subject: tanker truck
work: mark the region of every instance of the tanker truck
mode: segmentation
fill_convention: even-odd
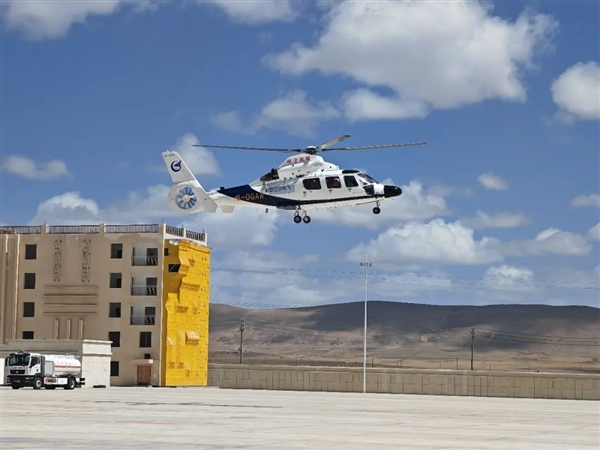
[[[32,387],[35,389],[54,389],[58,386],[68,390],[85,385],[85,379],[80,377],[81,373],[81,362],[73,355],[56,355],[22,352],[12,353],[5,359],[5,363],[7,376],[7,384],[10,384],[13,389],[18,389],[22,387]]]

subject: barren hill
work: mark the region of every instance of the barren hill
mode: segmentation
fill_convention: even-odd
[[[475,359],[480,367],[496,369],[509,368],[556,370],[600,370],[600,309],[581,306],[514,305],[468,306],[449,306],[373,301],[368,304],[368,351],[370,364],[419,367],[466,368],[470,365],[471,347],[471,328],[475,329],[474,347]],[[212,362],[236,362],[240,339],[239,327],[241,318],[245,320],[244,341],[244,362],[248,363],[357,364],[362,363],[364,303],[357,302],[314,307],[270,310],[251,310],[216,304],[210,307],[210,349]]]

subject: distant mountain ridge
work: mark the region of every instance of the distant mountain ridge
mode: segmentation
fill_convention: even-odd
[[[585,306],[561,306],[513,304],[480,306],[454,306],[375,301],[368,302],[368,351],[370,356],[382,361],[397,361],[402,359],[451,361],[457,358],[470,359],[471,329],[475,329],[474,347],[479,359],[507,363],[512,359],[545,360],[554,367],[588,363],[600,369],[600,308]],[[266,310],[247,309],[214,303],[210,308],[210,351],[212,355],[220,354],[235,360],[240,340],[239,327],[242,317],[245,323],[244,338],[244,351],[257,362],[298,358],[305,360],[318,359],[359,361],[362,354],[364,302],[353,302],[312,307]]]

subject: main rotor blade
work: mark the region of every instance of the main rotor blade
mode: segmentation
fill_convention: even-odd
[[[350,137],[350,135],[342,135],[316,147],[317,151],[319,151],[330,147]]]
[[[369,146],[349,147],[343,147],[323,149],[322,152],[329,151],[336,151],[340,150],[344,151],[355,150],[378,149],[384,148],[401,147],[421,145],[427,144],[424,142],[417,142],[415,143],[392,144],[382,145]]]
[[[275,148],[253,147],[244,147],[230,146],[214,145],[192,144],[192,146],[198,147],[215,148],[226,149],[249,150],[269,151],[280,152],[303,152],[305,149],[295,149]]]

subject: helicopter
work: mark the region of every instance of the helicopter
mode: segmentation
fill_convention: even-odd
[[[267,213],[271,209],[296,211],[293,218],[295,223],[311,223],[310,211],[353,206],[374,203],[373,214],[381,214],[380,202],[401,196],[403,190],[398,186],[382,184],[363,171],[352,169],[341,169],[337,165],[327,162],[318,153],[330,151],[348,151],[424,145],[424,142],[354,147],[331,147],[351,136],[343,135],[320,145],[301,148],[236,147],[230,146],[192,144],[196,147],[264,151],[296,154],[286,158],[282,163],[251,183],[227,188],[223,187],[206,191],[177,152],[165,150],[162,154],[172,181],[167,202],[176,211],[191,214],[203,212],[214,213],[218,210],[224,213],[232,213],[236,207],[264,208]]]

